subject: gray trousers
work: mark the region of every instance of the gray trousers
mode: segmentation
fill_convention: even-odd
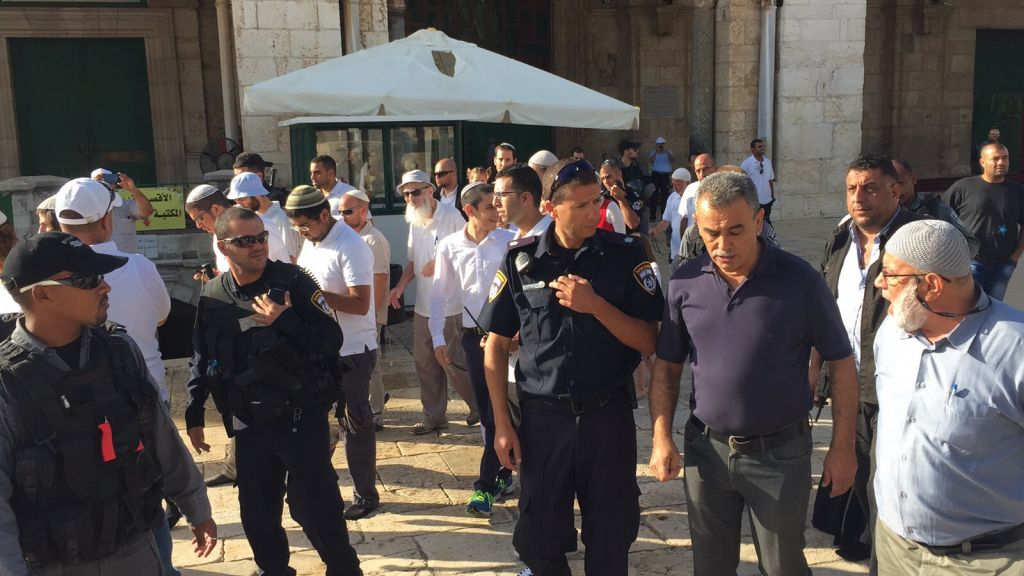
[[[968,555],[935,555],[922,545],[904,538],[887,527],[882,521],[878,520],[874,529],[876,554],[879,576],[1019,576],[1024,574],[1024,539],[999,549],[979,551]]]
[[[689,526],[693,545],[695,576],[736,575],[739,562],[741,524],[745,505],[749,508],[754,544],[758,555],[760,572],[765,576],[801,576],[810,574],[803,551],[805,544],[804,531],[811,485],[810,469],[811,435],[809,431],[773,450],[747,455],[737,453],[727,444],[705,437],[691,422],[686,423],[684,449],[684,478]]]
[[[425,422],[429,425],[434,426],[447,422],[448,381],[468,406],[471,414],[475,414],[475,399],[465,367],[466,363],[461,344],[463,329],[461,323],[461,315],[447,316],[444,328],[444,334],[451,365],[443,366],[436,360],[427,318],[418,314],[413,315],[413,350],[414,362],[419,382]]]
[[[369,399],[369,387],[371,378],[377,363],[378,350],[367,350],[363,352],[341,357],[341,362],[345,369],[342,381],[346,402],[346,417],[350,424],[345,428],[344,443],[347,462],[350,474],[353,480],[355,496],[354,501],[364,500],[372,502],[379,502],[379,494],[376,487],[376,449],[374,421]]]
[[[380,365],[380,356],[382,351],[381,342],[381,332],[383,325],[377,323],[377,336],[378,352],[377,363],[370,380],[369,389],[369,399],[371,410],[374,416],[376,422],[384,410],[384,397],[385,393],[383,383]]]
[[[98,561],[71,566],[62,566],[58,564],[52,564],[42,568],[33,569],[32,574],[36,576],[115,576],[134,575],[161,576],[165,574],[153,536],[150,532],[132,544],[110,556]]]

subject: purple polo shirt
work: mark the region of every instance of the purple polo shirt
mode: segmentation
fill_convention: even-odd
[[[811,347],[815,347],[826,360],[836,360],[851,356],[851,350],[836,302],[819,273],[800,258],[761,242],[762,256],[749,278],[734,291],[717,272],[706,253],[676,270],[670,281],[666,305],[657,345],[657,355],[666,361],[682,364],[689,355],[694,382],[693,413],[711,429],[733,435],[761,435],[770,433],[807,415],[812,403],[808,382],[808,366]]]

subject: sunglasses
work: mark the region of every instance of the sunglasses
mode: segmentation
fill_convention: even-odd
[[[268,240],[268,231],[264,231],[256,235],[251,235],[221,239],[224,243],[238,246],[242,248],[249,248],[257,244],[266,244]]]
[[[759,162],[758,164],[759,174],[764,174],[764,167],[763,162]]]
[[[344,209],[340,210],[340,214],[343,216],[349,216],[353,214],[354,213],[354,209],[349,208],[351,209]]]
[[[434,173],[435,178],[441,178],[454,173],[455,171],[451,170],[453,171],[438,171]]]
[[[554,195],[559,186],[573,179],[582,172],[588,172],[592,173],[596,170],[588,161],[584,159],[567,164],[557,173],[552,184],[549,199],[554,197]]]
[[[93,274],[91,275],[75,275],[63,278],[42,280],[20,288],[19,292],[24,293],[37,286],[67,286],[82,290],[93,290],[100,286],[104,279],[104,275],[100,274]]]
[[[410,190],[405,190],[401,191],[401,195],[406,198],[411,197],[417,197],[425,190],[430,189],[429,185],[422,187]]]

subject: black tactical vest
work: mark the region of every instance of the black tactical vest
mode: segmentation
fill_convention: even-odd
[[[241,416],[242,420],[258,424],[272,422],[293,409],[315,404],[329,403],[337,400],[339,394],[337,368],[337,358],[298,351],[276,328],[256,324],[248,319],[253,315],[252,301],[236,295],[228,274],[220,274],[204,290],[201,298],[206,332],[199,336],[204,339],[208,356],[207,373],[214,395],[226,398],[231,411]],[[289,291],[301,269],[293,266],[282,266],[267,273],[263,280],[267,287]]]
[[[0,391],[3,409],[15,428],[13,494],[11,505],[17,519],[22,553],[30,566],[41,566],[54,562],[72,565],[101,559],[130,544],[164,520],[161,505],[161,475],[153,433],[157,394],[136,362],[129,342],[100,328],[92,329],[88,364],[69,373],[61,371],[36,354],[27,351],[7,340],[0,345]]]

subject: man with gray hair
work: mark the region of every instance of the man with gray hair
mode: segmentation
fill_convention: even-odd
[[[874,284],[890,304],[888,316],[879,328],[874,344],[879,411],[874,486],[878,510],[874,545],[880,574],[1024,574],[1024,369],[1018,359],[1024,334],[1024,313],[989,296],[972,278],[970,253],[964,236],[948,222],[930,220],[908,223],[891,236]]]
[[[767,576],[811,574],[803,552],[805,519],[811,485],[810,467],[811,439],[808,415],[812,403],[805,380],[812,345],[829,361],[834,385],[833,434],[821,481],[837,497],[850,489],[855,475],[854,426],[858,396],[851,351],[836,303],[820,275],[804,261],[759,238],[764,218],[753,182],[746,175],[725,172],[705,177],[696,195],[697,228],[706,246],[707,252],[677,268],[669,283],[667,303],[658,340],[649,404],[654,432],[650,470],[659,481],[672,480],[685,466],[684,483],[696,574],[735,574],[739,563],[740,533],[744,508],[748,506],[761,573]],[[673,439],[673,422],[684,361],[690,357],[694,390],[690,397],[691,415],[685,427],[684,462]]]

